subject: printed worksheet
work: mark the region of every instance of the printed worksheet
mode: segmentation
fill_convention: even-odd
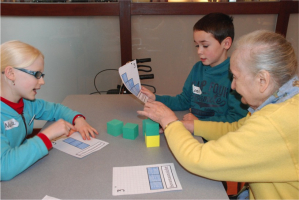
[[[141,85],[138,70],[136,60],[130,62],[119,68],[119,73],[123,83],[129,91],[133,94],[139,99],[143,102],[146,103],[148,99],[148,97],[142,93],[140,92],[141,88]]]
[[[160,192],[178,190],[182,190],[182,188],[174,167],[173,163],[165,163],[167,164],[146,165],[142,166],[120,167],[113,167],[113,177],[112,194],[113,196],[135,194],[151,193]]]
[[[51,141],[54,148],[76,157],[81,158],[101,149],[110,143],[106,142],[98,139],[92,138],[89,140],[83,140],[81,134],[78,132],[74,132],[73,134],[68,137],[65,136],[57,138]]]

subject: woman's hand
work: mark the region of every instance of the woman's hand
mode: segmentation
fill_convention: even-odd
[[[144,106],[144,111],[137,111],[138,114],[148,117],[154,121],[158,122],[164,128],[169,123],[177,120],[178,119],[172,110],[170,109],[162,103],[161,102],[153,101],[148,101]]]
[[[155,101],[156,97],[154,93],[153,93],[149,90],[143,86],[141,86],[141,91],[140,89],[141,93],[145,94],[148,98],[154,101]]]
[[[43,134],[47,136],[50,140],[54,139],[63,135],[68,136],[70,132],[70,130],[76,130],[77,132],[77,129],[71,124],[62,119],[59,120],[52,124],[48,127],[42,131]]]
[[[84,141],[85,139],[90,140],[90,136],[93,136],[91,137],[95,138],[95,134],[99,134],[98,133],[94,128],[89,125],[83,117],[77,117],[74,122],[75,124],[76,129],[81,135]]]
[[[187,113],[189,114],[184,115],[183,120],[188,120],[186,121],[193,120],[198,120],[198,118],[194,115],[191,113]]]

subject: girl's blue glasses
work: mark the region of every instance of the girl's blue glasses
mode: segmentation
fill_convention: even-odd
[[[45,74],[41,73],[43,72],[37,71],[33,71],[22,68],[14,68],[18,70],[34,76],[35,78],[40,79],[42,76],[44,79]]]

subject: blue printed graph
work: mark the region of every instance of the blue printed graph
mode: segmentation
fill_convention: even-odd
[[[62,141],[76,147],[80,149],[84,149],[90,146],[90,145],[87,144],[77,140],[73,138],[70,138],[70,137]]]
[[[123,73],[121,76],[125,85],[130,92],[136,96],[138,96],[138,95],[140,91],[140,85],[139,83],[135,84],[134,83],[133,78],[132,78],[128,80],[127,73]]]
[[[149,179],[150,189],[153,190],[163,189],[164,188],[163,185],[160,173],[159,167],[150,167],[148,168],[147,169],[148,177]]]

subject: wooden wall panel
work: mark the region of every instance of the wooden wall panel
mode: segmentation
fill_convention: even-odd
[[[51,4],[45,3],[1,3],[1,16],[119,16],[120,30],[121,61],[123,65],[132,58],[132,45],[131,22],[131,15],[204,15],[213,12],[221,12],[232,15],[241,14],[247,15],[254,14],[277,14],[276,32],[286,35],[290,14],[294,13],[298,13],[299,5],[299,1],[260,2],[241,2],[213,3],[149,3],[133,3],[129,0],[119,0],[119,3],[55,3]]]

